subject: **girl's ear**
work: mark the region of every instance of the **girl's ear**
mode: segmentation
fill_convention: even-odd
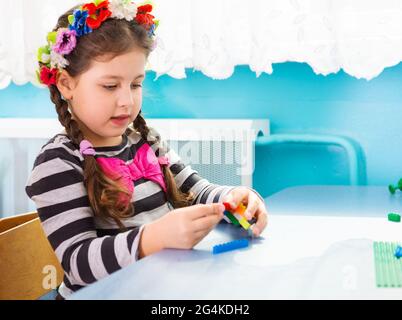
[[[62,72],[60,73],[56,83],[58,89],[64,98],[64,99],[69,100],[73,99],[73,96],[75,84],[75,80],[70,76],[66,70],[62,70]]]

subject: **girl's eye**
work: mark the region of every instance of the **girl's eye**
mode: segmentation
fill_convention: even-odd
[[[111,86],[102,86],[106,89],[111,91],[115,89],[118,86],[114,85],[109,85]],[[133,90],[134,89],[142,87],[142,85],[134,84],[132,86]]]

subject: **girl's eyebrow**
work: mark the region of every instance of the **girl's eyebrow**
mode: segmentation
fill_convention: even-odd
[[[115,75],[105,75],[100,78],[104,79],[102,78],[117,79],[124,79],[123,77]],[[134,80],[141,78],[145,78],[145,74],[141,74],[137,76]]]

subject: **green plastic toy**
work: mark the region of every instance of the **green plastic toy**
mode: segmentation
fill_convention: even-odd
[[[388,216],[388,220],[394,222],[401,222],[401,216],[399,214],[395,213],[389,213]]]
[[[398,190],[402,191],[402,178],[397,182],[399,183],[395,186],[393,185],[389,185],[388,188],[391,194],[396,194],[394,193]]]

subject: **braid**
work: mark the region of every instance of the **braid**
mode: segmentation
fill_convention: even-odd
[[[114,181],[104,175],[94,156],[84,155],[84,182],[92,208],[97,216],[104,218],[111,217],[121,229],[126,229],[120,219],[130,217],[134,209],[131,202],[126,206],[116,206],[118,194],[122,192],[128,195],[130,194]],[[65,127],[68,137],[78,149],[81,142],[84,138],[83,134],[80,129],[77,122],[73,119],[71,114],[68,109],[68,102],[64,100],[56,86],[50,86],[51,101],[55,104],[60,123]]]
[[[148,137],[150,130],[147,125],[145,120],[143,117],[141,112],[140,112],[134,121],[133,125],[136,130],[140,133],[142,138],[144,141],[148,141]]]
[[[176,183],[172,172],[168,166],[162,165],[162,170],[164,178],[167,188],[167,195],[168,201],[172,204],[174,208],[178,208],[185,207],[191,205],[194,199],[194,196],[192,192],[184,193],[178,188]],[[150,130],[147,125],[145,120],[140,111],[133,124],[135,130],[139,132],[143,140],[149,142],[150,145],[159,144],[161,140],[161,136],[151,137],[150,134]],[[159,156],[159,150],[156,150],[156,155]]]
[[[55,104],[58,115],[59,120],[61,124],[65,127],[67,134],[71,140],[76,146],[78,148],[80,144],[84,137],[76,121],[73,119],[71,114],[68,109],[68,102],[63,99],[59,91],[56,86],[50,86],[51,97],[51,101]]]

